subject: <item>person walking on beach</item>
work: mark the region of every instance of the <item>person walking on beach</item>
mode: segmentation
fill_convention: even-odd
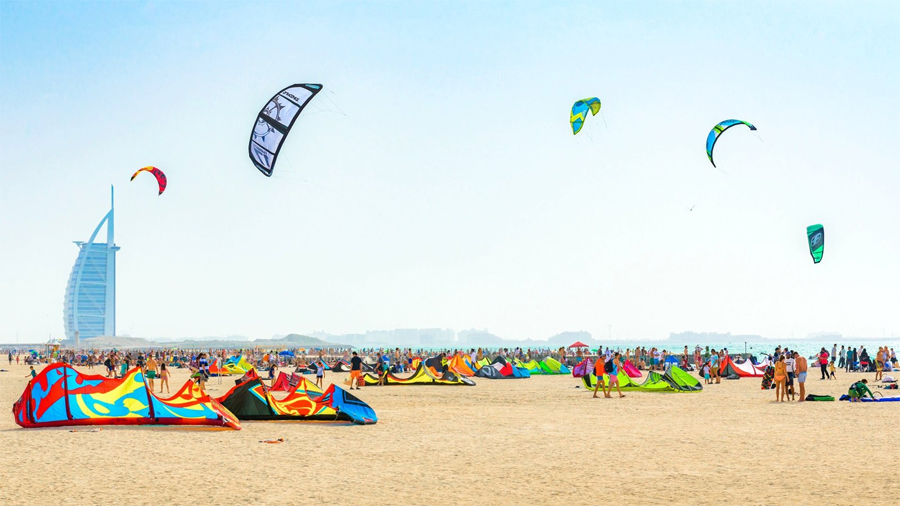
[[[821,370],[821,380],[827,379],[827,366],[829,353],[822,347],[819,354],[819,363]]]
[[[786,395],[785,391],[787,375],[784,355],[780,355],[775,365],[775,373],[774,377],[776,386],[776,402],[784,402]]]
[[[30,378],[30,380],[35,378],[37,374],[35,370],[34,371],[34,366],[30,366],[30,372],[24,377],[29,378]]]
[[[620,359],[620,355],[617,351],[612,359],[608,362],[612,362],[612,371],[608,372],[610,380],[609,386],[609,390],[607,396],[609,398],[614,384],[621,399],[626,396],[621,392],[619,384],[618,374],[622,366]]]
[[[797,381],[799,386],[799,402],[804,402],[806,397],[805,384],[807,375],[808,365],[807,359],[795,351],[793,355],[794,356]]]
[[[605,362],[602,354],[598,354],[598,357],[595,363],[594,369],[594,374],[596,378],[596,382],[593,395],[593,398],[597,398],[597,392],[598,388],[602,388],[605,399],[609,397],[604,378],[605,370]]]
[[[362,360],[358,355],[356,351],[354,351],[350,360],[351,367],[350,376],[350,390],[356,389],[359,390],[359,379],[361,374],[361,370]]]
[[[168,380],[170,374],[168,370],[165,361],[159,364],[160,389],[159,393],[162,393],[164,387],[167,394],[170,393],[169,389]]]

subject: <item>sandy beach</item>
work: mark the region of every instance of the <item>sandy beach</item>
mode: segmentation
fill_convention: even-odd
[[[0,419],[0,505],[90,505],[283,504],[422,504],[489,499],[494,505],[623,503],[628,504],[765,505],[782,502],[805,504],[892,504],[900,495],[900,451],[886,449],[896,436],[898,404],[774,403],[774,391],[760,391],[758,379],[725,380],[698,393],[672,394],[631,392],[623,399],[593,399],[572,376],[538,376],[522,380],[479,380],[476,387],[402,386],[364,388],[359,394],[379,415],[375,426],[320,423],[243,422],[241,431],[175,427],[104,427],[100,433],[70,432],[68,428],[22,429],[15,424],[9,409],[24,389],[28,367],[13,365],[0,374],[0,398],[7,411]],[[821,381],[811,373],[809,393],[841,395],[852,381],[865,375],[839,373],[837,381]],[[220,385],[214,378],[207,389],[214,396],[224,394],[234,378],[224,378]],[[175,369],[171,387],[181,386],[188,373]],[[259,444],[259,439],[285,438],[283,445]],[[325,379],[341,382],[347,374],[335,374]]]

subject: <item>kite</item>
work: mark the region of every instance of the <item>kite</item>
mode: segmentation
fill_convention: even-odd
[[[815,264],[818,264],[822,259],[824,252],[824,227],[820,224],[807,226],[807,235],[810,253],[813,259]]]
[[[272,97],[259,113],[253,128],[249,144],[249,155],[254,165],[267,177],[271,177],[278,154],[287,135],[290,131],[295,121],[308,103],[322,88],[322,84],[295,84],[282,90]]]
[[[156,179],[158,184],[159,190],[158,196],[160,195],[165,191],[167,184],[167,178],[165,174],[159,169],[155,167],[151,166],[147,166],[140,169],[134,173],[131,177],[132,182],[138,174],[145,171],[153,175]]]
[[[596,97],[586,98],[578,101],[573,104],[570,117],[570,121],[573,132],[573,135],[579,133],[583,126],[588,110],[592,111],[592,115],[596,115],[600,111],[601,105],[601,101]]]
[[[736,125],[742,124],[747,126],[753,131],[758,130],[755,126],[747,122],[741,120],[729,119],[731,120],[726,120],[719,123],[709,132],[706,144],[706,151],[710,161],[715,168],[716,166],[713,160],[713,149],[720,135],[728,129]]]

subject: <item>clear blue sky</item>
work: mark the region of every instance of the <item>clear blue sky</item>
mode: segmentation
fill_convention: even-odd
[[[567,329],[623,338],[658,338],[687,329],[784,336],[829,330],[851,335],[900,334],[899,232],[900,3],[894,2],[341,3],[1,2],[0,12],[0,342],[62,336],[64,286],[78,250],[70,241],[85,240],[106,211],[110,183],[117,189],[118,333],[165,337],[242,334],[253,337],[320,329],[336,333],[411,327],[485,328],[509,338],[542,338]],[[247,141],[256,113],[274,92],[294,82],[318,82],[326,86],[290,134],[272,179],[263,177],[247,158]],[[729,117],[751,121],[760,131],[730,130],[715,149],[720,172],[710,165],[703,149],[708,130]],[[604,111],[573,138],[567,118],[573,100],[600,96]],[[826,225],[826,259],[814,266],[807,251],[804,227],[815,222]],[[148,164],[162,168],[170,178],[167,192],[158,198],[151,177],[128,182],[133,171]]]

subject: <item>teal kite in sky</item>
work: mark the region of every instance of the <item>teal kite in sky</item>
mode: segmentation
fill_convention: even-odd
[[[715,168],[716,166],[713,160],[713,149],[720,135],[728,129],[734,126],[742,124],[747,126],[753,131],[758,130],[755,126],[745,121],[739,120],[731,119],[729,120],[725,120],[719,123],[709,132],[706,144],[706,151],[710,161]]]
[[[596,97],[586,98],[575,102],[572,107],[570,119],[571,126],[573,131],[573,135],[578,133],[582,128],[588,112],[590,110],[594,116],[600,111],[601,105],[601,101]]]
[[[824,253],[824,227],[820,224],[816,224],[807,227],[807,234],[810,254],[816,264],[821,261]]]

